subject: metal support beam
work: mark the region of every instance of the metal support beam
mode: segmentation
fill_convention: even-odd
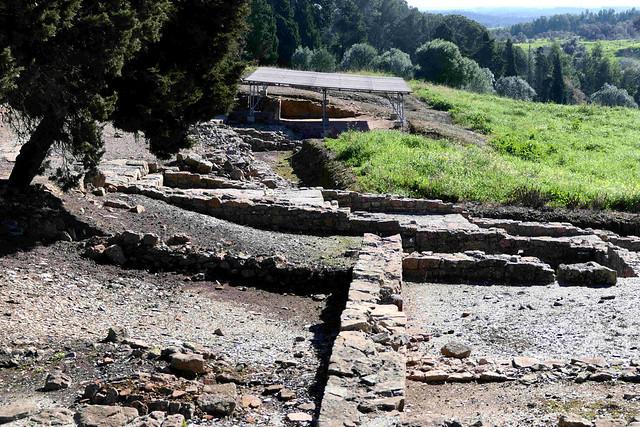
[[[249,97],[248,101],[249,113],[249,122],[255,122],[255,113],[258,106],[262,98],[267,96],[268,85],[261,85],[249,84]]]
[[[386,93],[385,96],[391,104],[393,111],[397,118],[397,121],[400,125],[402,129],[404,129],[406,122],[405,107],[404,94],[400,93]]]
[[[323,107],[322,116],[323,134],[326,138],[328,132],[329,126],[329,120],[327,108],[328,103],[327,96],[327,89],[323,89]]]

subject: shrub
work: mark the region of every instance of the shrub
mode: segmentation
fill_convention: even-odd
[[[605,84],[602,89],[594,93],[590,98],[591,102],[600,105],[614,107],[618,106],[621,107],[638,108],[638,105],[625,89],[620,89],[613,85]]]
[[[299,46],[296,50],[292,56],[291,61],[291,65],[293,69],[302,70],[309,70],[310,66],[311,58],[313,54],[312,50],[306,47]]]
[[[378,54],[377,50],[372,46],[365,43],[355,44],[345,52],[340,67],[344,70],[350,70],[354,71],[361,70],[367,70],[372,69],[372,65]]]
[[[379,56],[375,58],[372,65],[375,70],[392,74],[406,79],[410,79],[413,77],[414,69],[410,56],[406,53],[398,49],[393,48]]]
[[[334,56],[325,48],[321,48],[313,51],[310,60],[309,66],[311,70],[319,72],[334,72],[336,69],[336,60]]]
[[[482,68],[474,61],[467,58],[463,58],[465,70],[465,82],[462,89],[478,93],[494,93],[494,86],[495,78],[493,73],[487,68]]]
[[[429,81],[454,87],[459,87],[463,85],[465,81],[465,63],[458,47],[453,43],[440,39],[436,39],[421,46],[416,52],[417,61],[419,68],[416,75]]]
[[[496,90],[499,95],[502,96],[518,100],[532,101],[536,96],[536,91],[524,80],[515,76],[503,77],[496,82]]]

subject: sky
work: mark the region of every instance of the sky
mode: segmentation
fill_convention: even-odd
[[[639,3],[638,0],[617,0],[613,1],[601,0],[485,0],[481,3],[483,8],[507,7],[512,8],[516,7],[539,8],[573,7],[584,8],[615,7],[638,7]],[[408,4],[424,9],[432,10],[441,9],[475,9],[479,7],[477,0],[408,0]]]

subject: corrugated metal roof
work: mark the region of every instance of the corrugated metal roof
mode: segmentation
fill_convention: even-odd
[[[400,93],[406,94],[412,92],[407,84],[402,78],[394,77],[374,77],[361,75],[332,73],[325,73],[291,70],[265,67],[261,67],[249,76],[243,79],[245,83],[262,84],[305,88],[339,90],[371,92]]]

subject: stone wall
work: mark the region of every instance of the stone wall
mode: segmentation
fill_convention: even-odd
[[[447,203],[440,200],[417,199],[405,198],[389,195],[365,194],[352,191],[336,190],[330,190],[322,189],[323,198],[328,201],[337,201],[340,207],[348,207],[355,211],[387,213],[420,214],[445,214],[462,213],[464,209],[451,203]]]
[[[483,228],[499,228],[504,230],[513,235],[533,237],[540,237],[544,236],[553,237],[569,237],[592,234],[585,230],[568,223],[551,222],[547,223],[524,221],[520,221],[505,219],[475,218],[471,217],[470,221]]]
[[[328,371],[328,378],[323,397],[318,423],[319,427],[336,427],[362,425],[371,425],[376,422],[382,422],[386,425],[391,425],[393,419],[398,419],[404,408],[405,399],[406,355],[405,347],[407,340],[405,333],[406,315],[401,311],[402,263],[402,249],[400,235],[384,238],[367,233],[364,238],[362,251],[354,268],[346,307],[341,316],[341,330],[334,343]]]
[[[418,282],[451,283],[495,284],[506,285],[547,285],[555,282],[554,270],[548,265],[533,257],[522,257],[515,255],[487,255],[482,252],[473,252],[450,254],[446,254],[426,252],[427,253],[413,253],[404,257],[403,264],[404,279]]]
[[[321,267],[313,268],[296,265],[279,256],[261,256],[255,257],[208,251],[191,245],[189,236],[177,235],[165,242],[160,241],[155,234],[142,234],[131,231],[126,231],[115,236],[90,238],[86,243],[85,256],[98,261],[136,268],[142,268],[154,271],[172,271],[192,274],[200,280],[226,277],[243,280],[258,280],[264,285],[290,289],[294,292],[305,294],[341,291],[347,285],[351,271],[345,268],[333,268]]]

